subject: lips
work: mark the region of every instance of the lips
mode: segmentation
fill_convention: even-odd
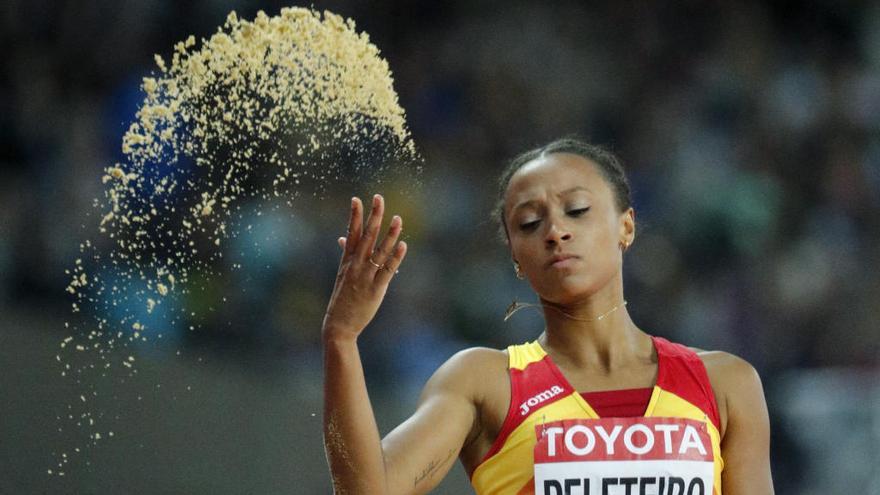
[[[580,259],[580,257],[572,254],[561,253],[551,257],[547,264],[547,267],[562,267],[567,266],[571,264],[576,260]]]

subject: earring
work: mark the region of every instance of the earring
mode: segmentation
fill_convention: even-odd
[[[525,279],[525,277],[521,270],[521,268],[518,262],[514,261],[513,264],[515,269],[516,275],[517,278],[521,280]]]
[[[623,252],[626,252],[628,249],[630,244],[628,243],[630,242],[622,241],[619,244],[620,247]]]

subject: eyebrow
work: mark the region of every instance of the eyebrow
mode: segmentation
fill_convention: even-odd
[[[560,192],[557,196],[562,196],[573,192],[580,191],[585,191],[592,194],[592,191],[586,187],[582,186],[576,186]],[[538,202],[540,201],[536,199],[532,199],[521,202],[516,205],[511,209],[511,213],[521,208],[526,207]]]

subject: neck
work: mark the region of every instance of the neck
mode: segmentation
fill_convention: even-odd
[[[555,355],[553,359],[580,368],[597,368],[601,371],[608,372],[631,363],[636,359],[650,358],[653,347],[648,336],[634,325],[624,304],[622,282],[618,280],[605,289],[579,302],[564,305],[552,303],[542,299],[546,324],[545,332],[539,337],[539,343]]]

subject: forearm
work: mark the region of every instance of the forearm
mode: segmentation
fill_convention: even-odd
[[[386,480],[380,436],[369,399],[356,339],[340,340],[324,339],[324,444],[336,493],[353,494],[381,494],[386,492]]]

